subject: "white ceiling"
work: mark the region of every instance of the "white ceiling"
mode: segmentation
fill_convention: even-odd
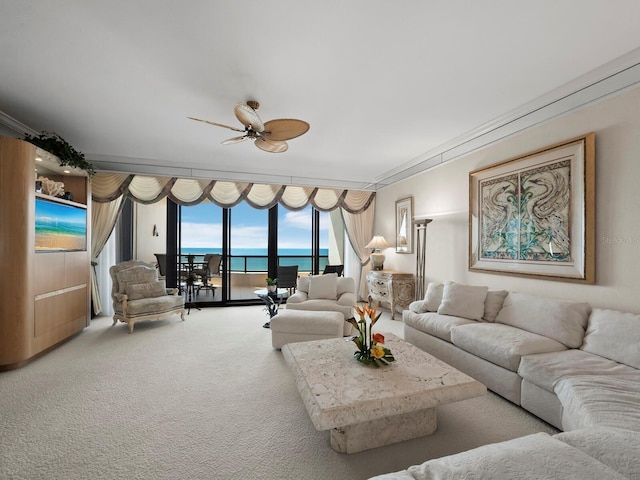
[[[640,3],[636,0],[464,0],[326,0],[311,2],[288,0],[255,1],[169,0],[0,0],[0,107],[5,123],[58,133],[100,167],[118,170],[240,180],[375,188],[428,158],[431,153],[500,118],[511,118],[611,74],[611,62],[621,69],[640,62]],[[248,142],[225,146],[219,143],[237,133],[186,119],[189,115],[240,127],[232,111],[235,102],[258,99],[261,119],[298,118],[311,123],[310,132],[289,142],[289,151],[279,154],[263,152]]]

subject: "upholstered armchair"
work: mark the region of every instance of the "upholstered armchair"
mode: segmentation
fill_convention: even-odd
[[[137,260],[129,260],[110,267],[110,273],[112,280],[112,290],[111,294],[114,308],[113,325],[120,321],[128,324],[129,334],[133,332],[134,324],[139,321],[163,319],[173,314],[179,314],[184,322],[184,298],[178,294],[178,289],[174,288],[166,289],[164,281],[158,280],[157,270],[153,264]]]
[[[333,311],[342,313],[345,320],[353,317],[356,304],[356,294],[355,279],[348,277],[338,277],[336,273],[305,277],[299,277],[296,292],[287,299],[286,310]],[[355,330],[351,324],[345,321],[344,336],[355,334]]]

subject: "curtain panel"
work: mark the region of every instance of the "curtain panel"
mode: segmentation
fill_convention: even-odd
[[[267,209],[279,203],[290,210],[302,210],[310,204],[319,211],[329,211],[339,208],[351,214],[358,214],[367,210],[375,197],[375,192],[281,185],[271,185],[210,180],[158,177],[99,172],[92,179],[92,200],[98,203],[108,203],[124,195],[139,203],[146,204],[154,203],[166,197],[180,205],[186,206],[195,205],[206,200],[210,201],[222,207],[232,207],[243,201],[258,209]]]
[[[92,224],[91,249],[92,260],[91,279],[91,289],[93,305],[93,312],[96,316],[103,310],[99,290],[95,267],[102,251],[114,228],[121,211],[123,204],[122,200],[122,196],[109,203],[100,203],[92,202],[91,220]]]
[[[375,207],[375,199],[372,199],[369,208],[359,214],[354,214],[349,212],[344,209],[341,210],[347,236],[353,249],[360,261],[361,265],[360,277],[358,287],[359,298],[364,300],[368,299],[368,288],[366,280],[366,276],[371,269],[370,258],[370,250],[365,247],[371,239],[373,234]]]

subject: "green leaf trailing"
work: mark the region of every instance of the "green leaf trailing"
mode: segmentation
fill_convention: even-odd
[[[85,159],[84,154],[78,151],[65,140],[55,132],[42,132],[40,135],[34,136],[27,134],[24,135],[23,139],[58,157],[60,166],[67,166],[81,169],[87,172],[89,176],[93,176],[96,172],[92,164]]]

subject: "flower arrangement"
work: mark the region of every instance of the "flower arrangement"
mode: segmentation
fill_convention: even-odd
[[[395,360],[390,350],[384,346],[384,336],[379,333],[372,334],[372,328],[382,314],[366,305],[355,308],[355,312],[359,316],[359,320],[352,318],[348,320],[360,333],[348,339],[352,341],[357,345],[358,349],[354,354],[355,359],[366,365],[370,365],[378,367],[387,365]]]

